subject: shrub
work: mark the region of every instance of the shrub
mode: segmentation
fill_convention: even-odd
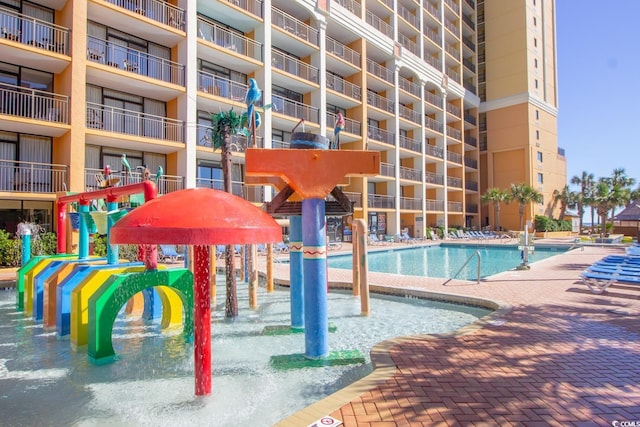
[[[570,220],[555,220],[551,218],[544,216],[540,215],[536,215],[535,220],[535,229],[538,231],[545,231],[549,232],[558,231],[572,231],[572,224]]]

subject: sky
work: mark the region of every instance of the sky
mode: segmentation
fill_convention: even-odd
[[[606,2],[591,0],[556,0],[556,20],[558,88],[559,105],[558,112],[558,146],[565,149],[567,164],[567,180],[586,171],[594,174],[595,178],[611,176],[614,169],[624,168],[628,177],[636,179],[636,185],[640,183],[640,41],[638,32],[640,25],[640,0],[610,0]],[[571,190],[577,190],[577,186],[571,186]]]

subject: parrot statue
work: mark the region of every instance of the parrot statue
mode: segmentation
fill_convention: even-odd
[[[163,169],[161,165],[158,165],[156,175],[156,184],[158,184],[163,174]]]
[[[123,170],[128,174],[126,175],[130,175],[131,171],[131,167],[126,157],[126,155],[124,152],[121,157],[121,163],[124,169]]]
[[[344,130],[345,124],[345,119],[342,113],[338,112],[334,128],[334,134],[333,147],[337,149],[339,148],[339,135],[342,130]]]

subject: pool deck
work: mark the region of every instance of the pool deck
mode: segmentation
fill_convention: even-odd
[[[640,421],[640,286],[613,285],[602,295],[594,295],[578,279],[580,272],[592,263],[610,253],[625,253],[621,246],[586,245],[583,250],[577,249],[539,261],[525,271],[508,271],[488,278],[480,283],[454,280],[444,284],[442,280],[369,272],[370,285],[467,296],[492,301],[502,308],[498,314],[451,334],[436,336],[414,336],[385,341],[372,349],[372,359],[376,367],[372,374],[280,422],[278,426],[304,427],[328,415],[340,420],[345,427],[508,425],[606,426],[615,421]],[[351,282],[351,271],[329,269],[329,282],[346,283]],[[288,281],[288,265],[275,264],[275,276],[278,281]],[[0,270],[0,282],[16,279],[14,270]],[[344,244],[342,250],[350,251],[350,245]],[[542,238],[535,243],[546,243]]]

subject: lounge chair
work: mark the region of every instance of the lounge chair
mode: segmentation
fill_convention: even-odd
[[[159,245],[162,253],[162,261],[165,262],[168,260],[172,263],[176,262],[184,259],[184,255],[177,252],[174,245]]]
[[[379,239],[377,235],[374,233],[369,236],[369,244],[374,245],[387,245],[391,243],[387,241]]]
[[[466,233],[461,229],[457,229],[456,233],[458,237],[458,238],[463,239],[469,239],[470,237],[471,236],[467,233]]]
[[[603,293],[610,285],[617,283],[625,284],[640,285],[640,274],[631,274],[628,272],[620,271],[607,273],[585,270],[580,277],[585,285],[594,293],[599,294]]]
[[[409,236],[407,231],[406,233],[406,231],[402,233],[401,237],[403,242],[408,243],[414,243],[419,241],[421,239],[414,238]]]
[[[437,234],[433,231],[428,232],[430,233],[431,240],[440,240],[440,239]]]

